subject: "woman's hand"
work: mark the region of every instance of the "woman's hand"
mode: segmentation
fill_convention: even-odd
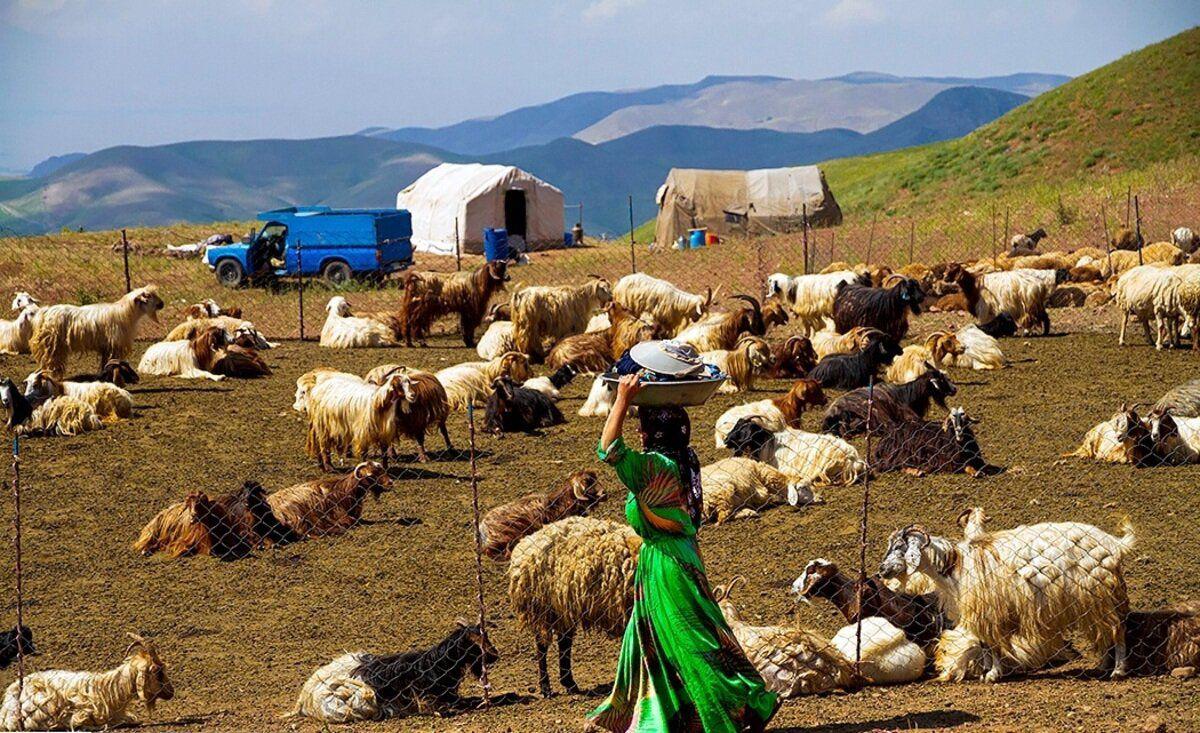
[[[630,400],[639,393],[643,385],[640,374],[635,373],[622,376],[618,383],[617,392],[617,396],[627,401]]]
[[[622,424],[632,398],[642,389],[640,374],[623,375],[618,381],[614,401],[602,432],[601,445],[607,449],[616,438],[620,437],[622,429]]]

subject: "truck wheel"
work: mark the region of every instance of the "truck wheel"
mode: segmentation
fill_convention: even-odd
[[[245,279],[245,274],[242,266],[236,259],[223,259],[217,263],[215,272],[218,282],[222,285],[229,288],[236,288],[241,286]]]
[[[349,265],[342,261],[335,260],[324,265],[321,273],[323,278],[329,286],[339,287],[348,283],[351,279],[353,274]]]

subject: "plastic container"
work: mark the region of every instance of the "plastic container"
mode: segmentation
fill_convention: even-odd
[[[663,406],[667,405],[684,406],[695,406],[704,404],[727,379],[722,377],[660,382],[643,382],[641,388],[633,398],[632,404],[639,406]],[[620,377],[604,373],[601,378],[615,390]]]
[[[567,248],[574,247],[576,244],[574,236],[572,232],[566,230],[563,237],[563,246]]]
[[[711,232],[706,232],[706,244],[711,245],[718,244],[720,240],[718,234]]]
[[[689,243],[691,248],[699,248],[705,246],[706,236],[706,230],[702,229],[694,229],[690,231]]]
[[[508,237],[506,229],[500,228],[484,228],[484,253],[487,261],[505,261],[509,259],[509,250]]]

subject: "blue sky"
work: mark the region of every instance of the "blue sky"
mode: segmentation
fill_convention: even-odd
[[[1043,2],[947,0],[818,0],[714,2],[706,0],[523,0],[519,2],[251,0],[160,1],[0,0],[0,169],[24,169],[50,155],[78,150],[88,152],[118,144],[154,144],[198,138],[306,137],[349,133],[368,126],[437,125],[500,112],[584,90],[627,88],[696,80],[708,74],[763,74],[816,79],[862,69],[909,75],[988,75],[1032,71],[1079,74],[1200,22],[1200,3],[1195,0],[1152,2],[1049,0]]]

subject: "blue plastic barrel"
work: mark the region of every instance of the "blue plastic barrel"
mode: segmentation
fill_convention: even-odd
[[[689,243],[691,248],[699,248],[705,246],[706,232],[704,229],[692,229],[690,233]]]
[[[484,253],[487,261],[503,261],[509,259],[509,251],[507,231],[503,228],[484,228]]]

